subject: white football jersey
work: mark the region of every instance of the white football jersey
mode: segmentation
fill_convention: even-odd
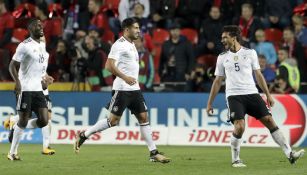
[[[18,62],[20,62],[20,66],[18,74],[21,85],[21,91],[42,91],[42,83],[41,85],[42,78],[46,73],[48,62],[49,55],[46,50],[46,46],[44,42],[39,43],[32,39],[33,38],[28,38],[19,44],[14,55],[12,59]]]
[[[128,41],[122,36],[112,45],[110,52],[108,56],[108,59],[112,59],[116,60],[115,64],[120,71],[124,74],[128,76],[132,77],[138,80],[139,70],[139,56],[136,48],[133,42],[132,43]],[[112,89],[115,90],[130,91],[134,90],[138,90],[140,89],[139,84],[138,82],[131,86],[128,84],[122,79],[118,77],[114,80]]]
[[[225,52],[220,54],[217,59],[216,69],[215,72],[215,76],[226,76],[226,97],[233,95],[242,95],[258,93],[258,89],[256,87],[253,77],[253,70],[260,69],[258,58],[255,50],[251,49],[245,48],[241,46],[240,50],[238,52],[234,53],[229,50]]]

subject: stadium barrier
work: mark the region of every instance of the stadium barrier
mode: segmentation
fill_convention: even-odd
[[[213,116],[208,116],[205,110],[205,106],[208,98],[208,94],[196,93],[145,93],[144,95],[147,103],[148,111],[153,132],[153,138],[157,144],[164,145],[198,145],[225,146],[229,145],[230,138],[232,131],[232,126],[227,121],[227,108],[224,94],[219,94],[214,103],[214,112]],[[72,143],[76,134],[94,124],[99,120],[108,116],[109,112],[104,107],[109,101],[111,97],[111,93],[65,92],[51,92],[50,94],[53,102],[52,115],[53,128],[52,133],[52,143],[68,144]],[[274,95],[275,105],[272,109],[273,116],[276,122],[280,127],[293,146],[307,146],[307,133],[306,126],[307,110],[306,105],[307,99],[307,95]],[[87,143],[98,144],[143,144],[137,121],[126,109],[118,126],[100,133],[93,135]],[[262,126],[260,122],[249,116],[246,120],[246,131],[243,137],[245,146],[277,146],[273,141],[268,130]],[[15,113],[15,98],[13,92],[2,92],[0,94],[0,121],[1,123],[8,117],[9,113]],[[26,130],[22,139],[24,143],[42,143],[41,132],[38,128],[37,130]],[[8,131],[0,127],[0,142],[7,142]]]

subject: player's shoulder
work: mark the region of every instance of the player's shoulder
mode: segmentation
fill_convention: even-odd
[[[245,52],[257,52],[255,50],[250,48],[244,47],[242,47],[242,50]]]
[[[228,51],[224,51],[222,52],[217,56],[222,56],[226,54],[227,54]]]
[[[21,43],[25,44],[28,44],[32,42],[32,38],[30,37],[26,39]]]

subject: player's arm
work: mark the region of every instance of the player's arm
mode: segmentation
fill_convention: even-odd
[[[15,87],[15,92],[18,94],[20,94],[21,90],[20,79],[19,81],[18,75],[18,71],[20,66],[20,62],[16,61],[13,59],[12,59],[9,65],[9,71],[12,77],[16,84]]]
[[[117,68],[115,64],[116,60],[111,58],[108,58],[106,62],[105,68],[114,75],[124,80],[127,84],[132,85],[136,83],[136,79],[135,79],[132,77],[128,76],[124,74]]]
[[[210,93],[209,98],[207,103],[207,107],[206,110],[209,115],[212,115],[213,113],[213,111],[212,104],[215,98],[221,87],[224,77],[222,76],[216,76],[215,80],[213,82]]]
[[[255,75],[257,83],[262,90],[266,95],[267,99],[269,105],[272,106],[274,105],[274,101],[270,94],[266,81],[261,72],[260,69],[256,69],[258,70],[254,70]]]

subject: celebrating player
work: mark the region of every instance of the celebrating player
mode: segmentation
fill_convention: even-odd
[[[275,123],[269,108],[275,104],[270,94],[264,78],[261,73],[257,55],[255,50],[246,48],[240,45],[241,37],[241,32],[238,26],[226,26],[223,28],[222,39],[222,43],[226,50],[218,56],[215,73],[216,78],[213,83],[207,105],[207,112],[210,116],[213,112],[212,104],[215,97],[219,91],[224,77],[226,78],[226,97],[229,110],[228,116],[230,121],[234,124],[234,130],[231,139],[232,165],[234,167],[245,167],[245,166],[239,156],[243,133],[245,129],[245,122],[244,118],[246,114],[254,117],[259,120],[262,124],[268,128],[275,142],[281,147],[291,164],[294,164],[304,153],[303,149],[297,152],[292,150],[288,142],[281,131]],[[253,73],[254,72],[257,82],[266,96],[268,104],[268,108],[264,101],[259,94],[254,82]]]

